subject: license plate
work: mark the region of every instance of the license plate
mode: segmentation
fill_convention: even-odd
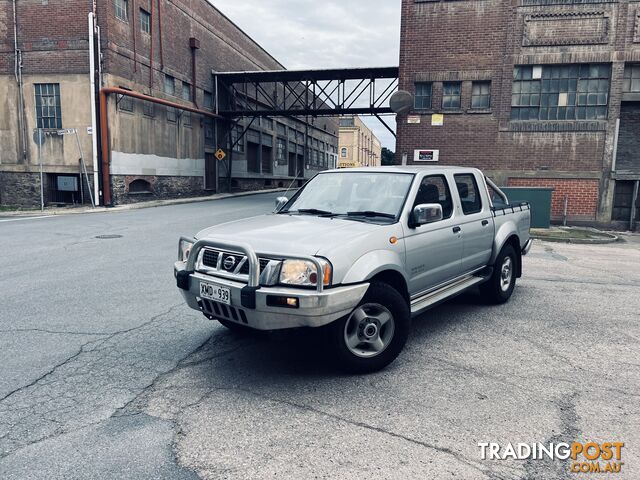
[[[209,283],[201,282],[200,285],[200,297],[210,300],[216,301],[227,305],[231,305],[231,296],[230,289],[219,285]]]

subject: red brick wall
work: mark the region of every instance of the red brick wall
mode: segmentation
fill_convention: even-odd
[[[16,3],[19,47],[23,55],[23,75],[46,73],[81,73],[88,72],[88,23],[87,16],[93,6],[91,0],[49,0],[45,3],[41,0],[21,0]],[[0,74],[13,74],[14,63],[13,6],[11,0],[0,0]]]
[[[599,181],[595,179],[522,178],[508,178],[508,187],[545,187],[554,189],[552,196],[552,216],[557,218],[563,216],[565,197],[568,197],[568,204],[567,215],[573,217],[584,217],[590,219],[595,218],[599,194]]]

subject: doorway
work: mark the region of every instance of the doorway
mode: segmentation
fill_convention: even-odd
[[[209,153],[205,152],[205,190],[210,191],[217,192],[217,170],[218,162],[216,158],[213,153]]]
[[[273,173],[273,148],[268,146],[264,145],[262,147],[262,156],[261,160],[262,168],[262,174],[269,174]]]

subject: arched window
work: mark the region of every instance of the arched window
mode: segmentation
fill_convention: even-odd
[[[152,193],[152,188],[150,182],[143,179],[136,179],[129,184],[129,193]]]
[[[344,146],[341,150],[341,156],[342,158],[346,158],[348,154],[348,149],[345,147]]]

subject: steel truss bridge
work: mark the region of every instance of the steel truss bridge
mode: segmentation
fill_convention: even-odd
[[[257,71],[222,73],[212,72],[215,91],[215,99],[216,113],[232,121],[240,117],[308,117],[352,115],[367,115],[376,116],[392,134],[396,134],[381,116],[393,114],[388,101],[398,88],[399,67],[384,67],[382,68],[362,68],[352,69]]]

